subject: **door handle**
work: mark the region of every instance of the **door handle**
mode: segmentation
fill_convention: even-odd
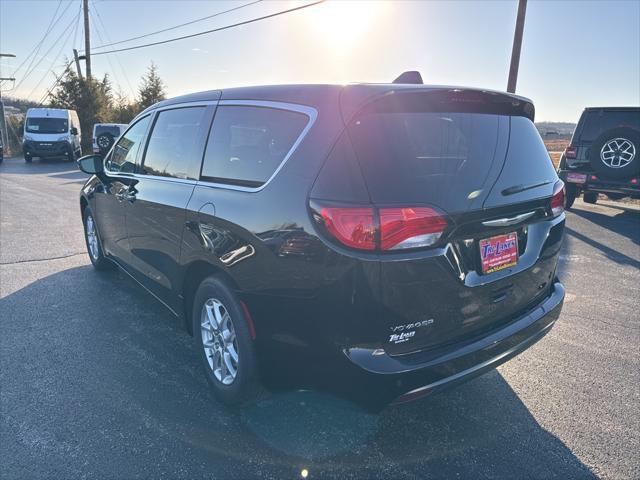
[[[133,202],[136,198],[136,197],[135,193],[130,190],[131,189],[124,188],[116,193],[115,192],[115,197],[121,202],[126,200],[130,202]]]

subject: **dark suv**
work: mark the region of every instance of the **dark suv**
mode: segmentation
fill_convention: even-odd
[[[325,387],[364,400],[386,403],[408,401],[488,371],[526,349],[548,332],[560,313],[565,291],[555,274],[564,230],[564,190],[533,122],[534,108],[528,99],[494,91],[406,84],[304,85],[240,88],[199,93],[161,102],[142,112],[104,158],[89,156],[78,161],[82,170],[93,174],[81,191],[80,204],[91,261],[98,270],[114,262],[175,313],[193,336],[210,384],[219,400],[232,404],[255,397],[261,385]]]
[[[567,208],[571,207],[576,197],[583,193],[583,200],[587,203],[596,204],[599,193],[603,193],[613,200],[618,200],[625,197],[640,198],[640,107],[615,107],[601,108],[592,107],[584,110],[569,145],[561,157],[558,170],[559,177],[566,183]]]

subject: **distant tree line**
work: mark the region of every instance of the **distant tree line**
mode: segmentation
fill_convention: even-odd
[[[143,76],[135,99],[130,99],[120,91],[114,91],[109,75],[105,74],[103,78],[99,80],[94,78],[80,78],[76,72],[70,67],[65,70],[57,86],[49,95],[44,105],[39,105],[35,102],[16,98],[6,99],[5,104],[14,106],[24,111],[28,108],[40,106],[75,110],[79,116],[82,132],[82,141],[83,151],[90,152],[92,140],[91,136],[92,128],[95,123],[128,123],[140,112],[149,106],[166,98],[166,87],[159,75],[157,66],[152,62]],[[10,145],[12,151],[19,151],[21,138],[16,138],[22,135],[23,121],[13,118],[10,126],[15,134]]]

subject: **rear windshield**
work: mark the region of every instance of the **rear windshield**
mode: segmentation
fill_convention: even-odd
[[[25,129],[29,133],[41,133],[45,134],[66,133],[68,130],[68,119],[46,117],[27,117]]]
[[[580,120],[576,133],[576,138],[574,139],[576,143],[585,142],[593,142],[605,131],[615,128],[623,127],[640,128],[640,111],[625,111],[607,110],[603,109],[601,110],[589,110],[584,112]]]
[[[434,204],[451,213],[468,209],[474,201],[485,195],[485,185],[491,186],[504,159],[504,150],[508,137],[508,116],[479,113],[445,112],[368,112],[355,119],[349,126],[350,136],[364,175],[371,198],[375,203],[412,202]]]
[[[95,129],[95,133],[94,135],[96,138],[101,135],[106,133],[107,134],[111,135],[112,137],[116,138],[120,136],[120,127],[116,126],[96,126]]]

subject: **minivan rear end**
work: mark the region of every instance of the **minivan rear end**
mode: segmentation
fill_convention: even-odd
[[[555,275],[564,226],[564,190],[533,122],[533,106],[524,99],[501,94],[457,89],[418,89],[392,91],[367,102],[346,120],[346,128],[326,161],[310,193],[309,207],[320,237],[340,254],[358,259],[367,265],[365,283],[366,318],[351,322],[343,352],[363,380],[362,392],[379,391],[388,400],[405,401],[498,365],[529,346],[547,332],[559,314],[565,292]]]

